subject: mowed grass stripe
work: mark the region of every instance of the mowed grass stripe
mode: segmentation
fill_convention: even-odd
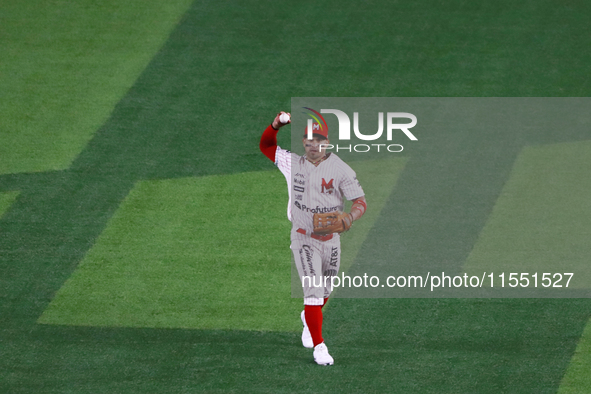
[[[511,174],[478,241],[466,262],[465,267],[469,272],[496,272],[537,273],[574,272],[570,287],[589,288],[591,273],[588,260],[591,250],[588,242],[591,237],[591,231],[588,224],[591,220],[591,201],[588,196],[591,186],[588,170],[591,166],[591,141],[585,141],[538,146],[527,146],[518,157]],[[562,394],[591,392],[591,381],[588,370],[591,365],[591,324],[587,323],[558,390]]]
[[[573,272],[573,276],[569,288],[590,288],[591,268],[589,264],[591,229],[591,200],[588,195],[591,190],[591,179],[588,174],[591,167],[591,141],[584,141],[540,146],[526,146],[518,157],[508,180],[477,242],[465,264],[465,268],[472,273],[492,272],[539,273],[539,287],[542,273]]]
[[[587,324],[580,339],[575,351],[560,385],[558,392],[560,394],[572,394],[587,393],[591,392],[591,376],[589,372],[591,368],[591,319]]]
[[[20,192],[16,191],[11,191],[13,192],[4,192],[0,193],[0,218],[12,204],[16,199]]]
[[[293,317],[298,315],[302,301],[290,298],[290,281],[289,222],[286,217],[287,192],[283,176],[278,171],[170,180],[140,181],[128,195],[82,263],[60,290],[40,319],[40,323],[103,326],[202,328],[291,331],[298,329],[301,324]]]
[[[591,366],[591,321],[589,321],[584,330],[561,383],[558,392],[560,394],[570,394],[591,392],[591,376],[589,373]],[[576,152],[579,153],[586,153],[587,161],[591,152],[591,148],[586,152]],[[582,212],[585,212],[586,205],[581,205]],[[579,170],[584,171],[590,168],[588,164],[587,167]],[[574,160],[586,160],[583,158],[577,158]],[[587,223],[589,223],[587,215],[581,219],[587,218]],[[586,143],[588,149],[590,144]],[[590,212],[587,208],[587,214]],[[588,187],[587,192],[591,189]]]
[[[7,1],[0,3],[0,50],[2,57],[0,64],[0,101],[2,105],[2,121],[0,125],[0,174],[54,170],[67,168],[100,125],[104,123],[117,102],[121,99],[163,44],[192,1],[188,0],[161,1],[157,0],[106,1],[98,2],[87,0],[68,2],[34,0],[25,2]]]

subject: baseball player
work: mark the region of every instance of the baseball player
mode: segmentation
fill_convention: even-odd
[[[312,124],[313,139],[307,139],[307,128],[302,139],[306,155],[300,156],[277,146],[277,135],[279,128],[291,122],[288,117],[289,113],[281,112],[265,130],[260,141],[260,149],[280,170],[286,178],[289,190],[288,217],[292,223],[291,238],[291,248],[303,289],[304,297],[304,311],[300,314],[303,325],[302,342],[305,348],[314,348],[314,361],[320,365],[334,365],[334,360],[330,355],[322,337],[322,309],[332,292],[331,277],[338,275],[341,260],[340,233],[348,230],[354,221],[362,217],[367,208],[364,192],[353,170],[334,153],[328,153],[321,146],[329,143],[328,130],[317,123]],[[344,198],[354,201],[350,213],[344,213]]]

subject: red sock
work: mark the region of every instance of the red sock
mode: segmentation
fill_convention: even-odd
[[[322,308],[325,306],[328,300],[328,296],[327,298],[324,298],[324,302],[322,306]]]
[[[323,318],[321,308],[323,307],[319,305],[315,306],[309,305],[305,305],[305,319],[312,337],[313,342],[314,346],[315,346],[323,342],[322,333],[322,322]]]

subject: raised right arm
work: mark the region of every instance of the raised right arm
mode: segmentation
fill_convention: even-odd
[[[275,162],[275,155],[277,148],[277,136],[278,130],[274,128],[272,124],[265,129],[262,135],[260,142],[260,149],[262,153],[266,156],[273,162]]]
[[[287,124],[291,123],[291,119],[286,123],[281,123],[279,119],[284,112],[282,110],[275,118],[271,125],[268,126],[263,133],[260,143],[260,149],[262,153],[266,156],[274,163],[276,158],[275,156],[277,148],[277,133],[279,128]]]

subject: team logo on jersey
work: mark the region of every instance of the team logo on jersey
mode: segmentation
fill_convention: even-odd
[[[333,183],[334,179],[330,179],[330,181],[328,182],[323,178],[322,177],[321,189],[321,193],[326,193],[331,194],[334,192],[334,188]]]

